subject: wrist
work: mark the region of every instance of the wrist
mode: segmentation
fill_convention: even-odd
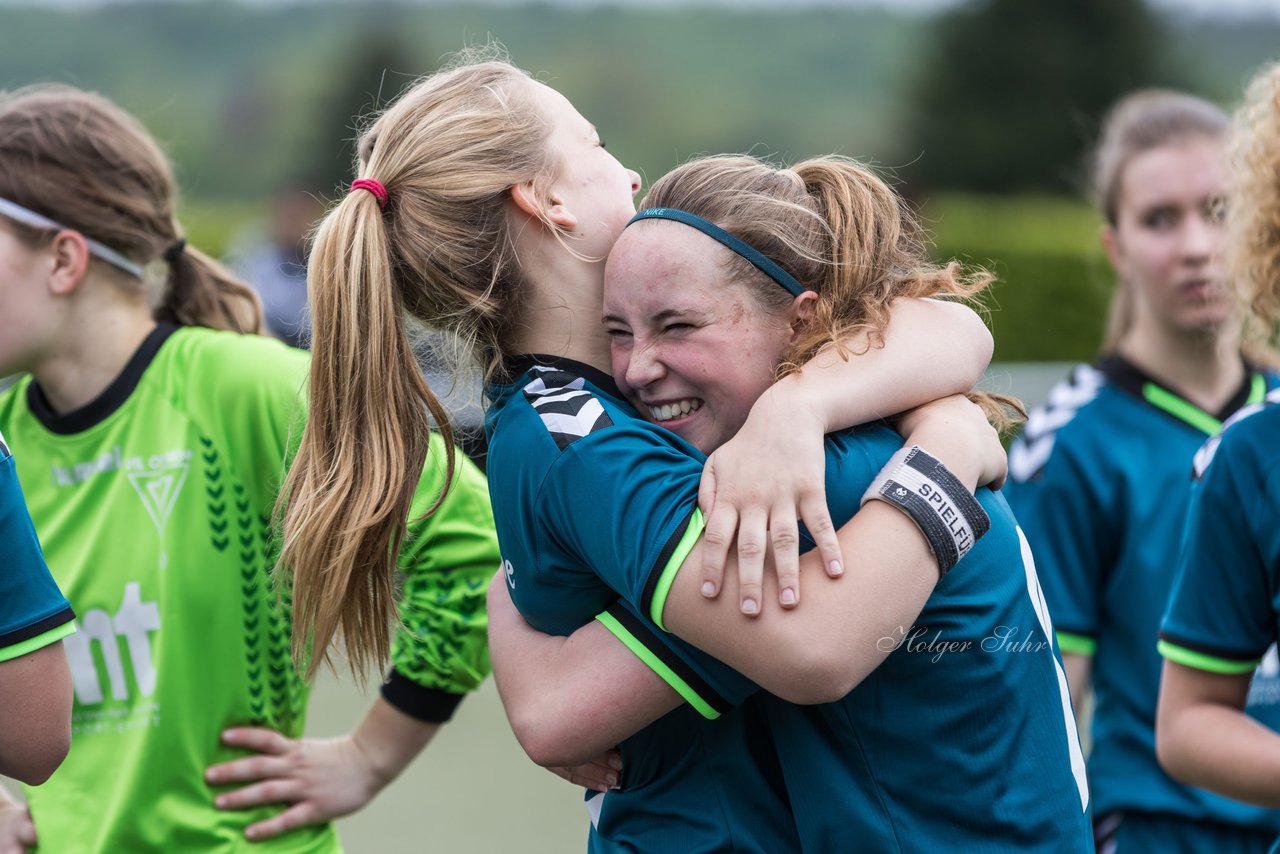
[[[392,757],[382,755],[375,742],[365,739],[358,732],[350,737],[351,746],[358,764],[363,770],[362,776],[366,782],[369,796],[375,795],[388,785],[398,774],[399,770]]]
[[[955,429],[941,429],[947,425],[938,425],[927,422],[914,430],[905,438],[904,447],[918,446],[927,450],[929,454],[942,464],[971,492],[976,492],[982,473],[981,459],[974,453],[971,445],[965,443]]]
[[[967,554],[990,527],[989,517],[972,492],[940,461],[917,445],[901,449],[892,456],[863,495],[862,503],[872,500],[884,501],[906,514],[921,531],[938,563],[940,573],[944,575]]]

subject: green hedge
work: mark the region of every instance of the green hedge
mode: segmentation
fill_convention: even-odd
[[[1098,240],[1099,224],[1096,215],[1085,203],[1067,198],[940,196],[925,202],[920,213],[926,225],[933,233],[936,259],[957,258],[967,263],[984,266],[999,278],[982,299],[996,342],[996,361],[1056,361],[1089,360],[1096,355],[1103,333],[1112,279]]]

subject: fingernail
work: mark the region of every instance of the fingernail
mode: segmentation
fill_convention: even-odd
[[[782,605],[794,605],[796,602],[796,594],[793,588],[782,588],[780,599]]]
[[[622,771],[622,762],[620,758],[615,757],[610,759],[608,764],[613,770],[618,771]]]
[[[844,571],[843,567],[840,561],[836,560],[832,560],[829,565],[830,575],[834,577],[842,575]]]
[[[218,773],[212,770],[208,770],[205,775],[208,782],[216,782],[218,779]]]
[[[618,775],[614,774],[609,774],[606,778],[607,783],[609,788],[617,787],[619,780]]]
[[[217,797],[214,802],[216,807],[220,809],[225,808],[226,804],[226,799],[223,797]]]
[[[754,614],[758,612],[758,604],[753,598],[744,598],[742,601],[741,609],[744,614]]]
[[[716,586],[714,582],[710,581],[705,581],[702,585],[701,592],[704,597],[711,598],[715,596],[716,592]]]

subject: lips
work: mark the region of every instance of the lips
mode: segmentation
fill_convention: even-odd
[[[661,404],[646,404],[653,420],[660,423],[677,419],[690,414],[701,408],[703,400],[695,398],[688,398]]]
[[[1206,300],[1217,298],[1222,295],[1222,289],[1217,282],[1207,279],[1199,279],[1183,283],[1180,287],[1181,293],[1187,297]]]

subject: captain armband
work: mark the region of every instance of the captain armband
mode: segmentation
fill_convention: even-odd
[[[975,497],[944,465],[917,446],[901,449],[892,456],[862,497],[862,504],[874,499],[882,500],[900,509],[912,519],[924,535],[944,576],[990,528],[990,519]]]

